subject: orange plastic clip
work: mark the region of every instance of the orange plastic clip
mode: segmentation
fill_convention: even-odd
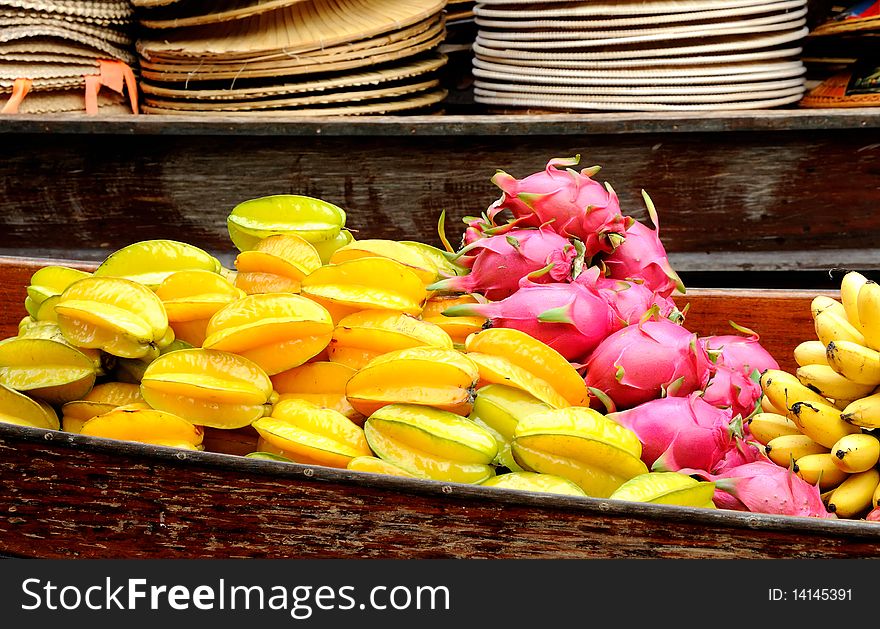
[[[14,80],[12,93],[10,97],[0,110],[0,114],[14,114],[18,113],[21,104],[25,97],[29,92],[32,86],[32,80],[25,78],[19,78]]]
[[[132,69],[125,63],[115,60],[99,60],[99,74],[85,77],[86,88],[85,99],[86,112],[91,115],[98,114],[98,94],[102,86],[107,87],[118,93],[123,94],[126,87],[133,114],[139,113],[138,96],[138,90],[136,80]]]

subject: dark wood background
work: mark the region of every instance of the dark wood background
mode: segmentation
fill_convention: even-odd
[[[641,188],[652,196],[660,213],[661,235],[677,270],[700,285],[757,286],[772,272],[777,286],[792,286],[798,276],[822,283],[830,270],[845,267],[874,272],[880,264],[880,111],[864,110],[796,110],[733,114],[627,114],[398,117],[300,122],[138,116],[99,120],[75,116],[51,120],[16,116],[0,121],[0,140],[5,156],[0,165],[0,255],[33,255],[99,260],[115,249],[140,239],[172,237],[196,244],[228,260],[233,252],[224,221],[236,203],[259,196],[282,193],[308,194],[338,204],[348,212],[348,225],[360,237],[418,239],[438,245],[436,223],[442,209],[448,213],[447,232],[454,242],[460,236],[463,216],[482,212],[501,192],[489,181],[497,168],[521,178],[543,168],[548,158],[581,154],[583,166],[602,165],[598,179],[611,183],[620,196],[624,212],[644,220]]]

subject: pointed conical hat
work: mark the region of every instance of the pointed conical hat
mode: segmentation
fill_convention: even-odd
[[[0,29],[20,27],[25,28],[33,28],[50,27],[82,35],[91,39],[102,40],[119,46],[130,47],[134,45],[132,35],[116,29],[92,24],[69,21],[62,17],[48,18],[27,17],[4,18],[0,17]]]
[[[130,65],[136,64],[137,60],[136,56],[126,48],[96,37],[58,26],[46,24],[36,24],[38,25],[14,26],[0,28],[0,43],[26,41],[33,39],[38,40],[50,39],[67,41],[92,48],[103,53],[103,56],[122,61]]]
[[[206,60],[239,54],[256,54],[283,51],[290,55],[367,38],[400,29],[426,19],[442,10],[445,0],[308,0],[249,18],[212,25],[172,31],[160,39],[143,38],[138,43],[138,51],[146,58],[156,55],[164,58],[181,57],[198,57]]]
[[[73,16],[108,19],[131,19],[134,13],[133,8],[128,0],[0,0],[0,8],[9,7],[35,13],[58,14],[66,16]]]
[[[157,10],[141,12],[138,17],[140,23],[144,28],[157,29],[182,28],[212,24],[251,17],[307,0],[216,0],[208,7],[197,3],[194,8],[188,8],[186,3],[173,4],[169,7],[162,7]]]

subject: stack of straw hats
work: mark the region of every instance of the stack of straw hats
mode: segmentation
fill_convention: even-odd
[[[446,95],[437,76],[447,59],[438,50],[445,36],[444,0],[220,0],[208,3],[189,0],[132,0],[142,31],[137,43],[142,75],[143,112],[153,114],[279,115],[296,117],[393,113],[437,109]]]
[[[814,28],[807,40],[805,59],[808,69],[808,75],[815,83],[801,101],[801,106],[809,108],[843,108],[880,106],[880,56],[877,51],[880,40],[880,0],[851,0],[846,6],[834,6],[819,25]]]
[[[137,63],[134,53],[133,10],[129,0],[0,0],[0,111],[5,114],[102,113],[137,113],[137,86],[133,66]]]
[[[539,5],[523,0],[482,0],[474,7],[478,32],[474,46],[475,101],[500,109],[645,111],[753,109],[796,104],[804,94],[804,67],[799,58],[806,28],[807,0],[566,0],[549,0]]]

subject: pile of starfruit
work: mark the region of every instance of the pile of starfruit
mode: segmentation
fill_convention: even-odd
[[[674,473],[650,473],[641,457],[641,444],[635,434],[589,406],[587,385],[574,366],[553,348],[516,329],[485,327],[481,317],[445,317],[443,311],[476,298],[428,290],[436,281],[466,272],[439,249],[421,242],[353,238],[342,209],[316,198],[280,195],[244,201],[228,215],[228,233],[238,253],[231,268],[225,268],[215,256],[189,243],[163,239],[136,242],[112,253],[91,272],[60,266],[45,266],[32,275],[18,336],[0,341],[0,420],[99,437],[187,449],[204,449],[205,431],[244,430],[253,437],[254,449],[248,456],[389,475],[535,491],[711,507],[712,484]]]

